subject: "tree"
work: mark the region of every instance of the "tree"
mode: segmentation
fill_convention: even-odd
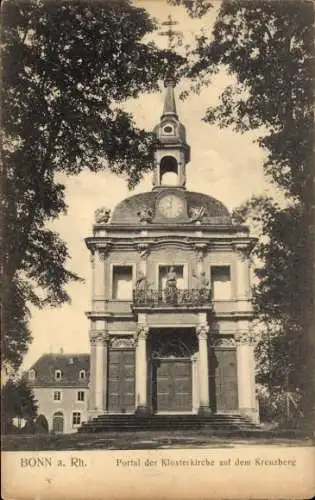
[[[260,240],[255,252],[264,264],[255,271],[260,282],[254,289],[256,314],[268,327],[273,326],[275,336],[264,338],[264,346],[260,344],[260,361],[264,360],[263,350],[272,344],[274,368],[268,375],[274,384],[280,383],[284,388],[297,387],[303,391],[305,407],[310,407],[312,396],[309,388],[313,367],[314,339],[311,327],[311,312],[313,308],[312,263],[314,243],[310,229],[313,213],[313,74],[314,60],[313,37],[314,12],[312,2],[302,0],[289,2],[284,0],[266,1],[224,0],[221,5],[218,15],[211,33],[204,32],[196,37],[196,47],[192,54],[192,62],[186,73],[197,86],[208,84],[210,77],[224,67],[236,82],[226,86],[221,95],[217,106],[207,108],[204,119],[208,123],[214,123],[222,127],[232,127],[238,132],[243,133],[252,129],[258,129],[262,132],[258,142],[266,153],[265,173],[286,197],[286,205],[281,208],[270,200],[260,197],[251,199],[235,212],[236,219],[241,222],[257,219],[261,222]],[[191,14],[200,6],[200,0],[184,3]]]
[[[29,386],[26,379],[23,377],[16,380],[9,379],[3,388],[1,394],[2,404],[1,402],[2,410],[3,425],[2,427],[4,432],[11,432],[13,428],[12,422],[15,417],[26,420],[28,422],[33,422],[37,414],[37,405],[33,391]]]
[[[300,205],[282,208],[271,198],[261,196],[252,198],[234,211],[233,215],[235,222],[240,223],[248,222],[252,227],[255,223],[259,238],[253,252],[253,258],[255,262],[256,283],[254,287],[254,301],[256,316],[265,326],[264,333],[257,344],[258,374],[258,381],[267,385],[271,392],[273,386],[282,387],[287,391],[294,392],[297,388],[302,388],[306,380],[306,371],[307,345],[304,339],[304,305],[300,298],[304,296],[304,288],[305,284],[300,278],[300,271],[305,267],[303,247],[306,243],[306,234],[301,234],[300,227],[303,215]]]
[[[133,6],[129,0],[104,1],[90,2],[86,0],[53,2],[38,0],[10,0],[2,5],[2,84],[1,89],[4,168],[2,172],[3,201],[2,266],[2,299],[3,357],[17,369],[31,340],[27,319],[29,303],[39,307],[56,306],[70,299],[65,289],[67,282],[80,278],[66,267],[69,257],[66,245],[55,231],[49,230],[49,223],[66,211],[65,188],[57,174],[76,175],[85,167],[95,172],[106,168],[127,178],[130,187],[134,186],[145,172],[151,169],[151,134],[137,128],[131,115],[122,110],[123,101],[158,88],[158,79],[164,75],[169,59],[175,66],[183,61],[180,57],[158,49],[153,43],[143,43],[143,37],[155,29],[155,23],[143,9]]]

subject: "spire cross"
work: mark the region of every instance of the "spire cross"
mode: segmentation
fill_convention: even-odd
[[[172,47],[172,42],[176,39],[176,35],[180,35],[182,33],[180,31],[176,31],[172,29],[172,26],[174,26],[178,24],[178,22],[173,20],[172,16],[170,14],[167,21],[160,23],[164,26],[168,26],[169,27],[166,31],[162,31],[161,30],[160,35],[164,36],[164,35],[168,37],[168,48],[171,49]]]

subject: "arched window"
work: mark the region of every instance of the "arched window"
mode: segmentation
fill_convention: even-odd
[[[79,375],[79,379],[81,380],[85,380],[86,376],[86,374],[85,370],[81,369],[83,370],[80,370]]]
[[[178,165],[177,161],[174,157],[170,156],[167,156],[163,157],[160,163],[160,184],[163,185],[178,185]]]

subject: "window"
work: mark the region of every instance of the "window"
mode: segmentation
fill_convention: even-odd
[[[165,185],[177,185],[178,183],[178,166],[177,161],[174,157],[170,156],[166,156],[164,157],[163,157],[160,163],[160,184]]]
[[[73,412],[72,417],[72,425],[73,427],[78,426],[81,424],[81,412]]]
[[[212,295],[214,300],[231,300],[231,277],[230,266],[211,266],[211,275]]]
[[[29,370],[28,376],[29,380],[35,380],[36,376],[35,370],[34,369],[30,369],[32,370]]]
[[[61,401],[62,395],[61,396],[61,391],[53,391],[53,400],[56,401]]]
[[[176,285],[177,289],[183,289],[184,287],[184,266],[182,265],[172,265],[164,266],[166,265],[163,265],[159,266],[159,288],[160,290],[164,290],[166,288],[169,278],[174,275],[176,280]]]
[[[78,391],[77,394],[77,401],[83,402],[84,400],[85,402],[85,392],[83,391]]]
[[[60,370],[55,370],[55,378],[56,380],[60,380],[62,377],[62,371]]]
[[[80,380],[84,380],[86,378],[86,374],[85,370],[80,370],[79,374],[79,378]]]
[[[132,289],[133,285],[132,280],[132,266],[113,266],[113,299],[122,300],[128,300],[132,299]]]

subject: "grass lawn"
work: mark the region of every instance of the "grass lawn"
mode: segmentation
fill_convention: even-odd
[[[166,449],[177,448],[233,448],[237,446],[258,445],[309,446],[314,446],[314,438],[301,431],[245,431],[241,432],[229,431],[214,432],[209,430],[201,431],[135,431],[114,433],[66,434],[54,435],[50,434],[44,435],[7,435],[2,437],[2,451],[78,450],[120,450]]]

